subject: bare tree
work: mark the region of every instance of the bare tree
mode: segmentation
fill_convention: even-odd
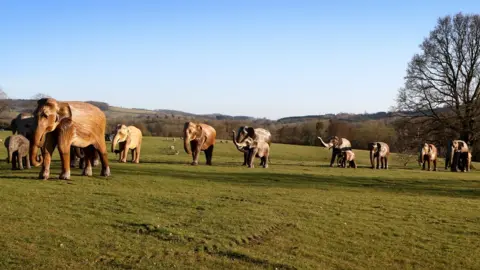
[[[452,17],[448,16],[439,19],[436,26],[420,46],[421,53],[414,55],[408,66],[404,89],[400,89],[397,98],[397,110],[404,112],[409,112],[409,117],[420,119],[430,128],[426,133],[440,133],[446,130],[455,133],[461,139],[473,144],[480,130],[477,124],[480,119],[480,15],[466,15],[459,13]]]

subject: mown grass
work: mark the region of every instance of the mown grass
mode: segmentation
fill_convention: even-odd
[[[187,165],[191,158],[182,151],[179,155],[172,155],[168,149],[171,144],[181,151],[182,141],[175,142],[145,136],[141,164],[119,164],[111,154],[112,178],[99,177],[99,168],[94,169],[94,178],[81,177],[78,169],[73,169],[71,181],[36,181],[39,170],[11,171],[3,159],[0,165],[0,219],[0,269],[57,269],[172,269],[380,269],[480,269],[480,172],[467,173],[435,172],[420,171],[416,163],[406,169],[400,167],[392,156],[392,170],[344,169],[327,167],[330,153],[324,148],[273,144],[272,161],[269,169],[240,167],[242,156],[231,144],[218,143],[214,152],[214,166],[201,165],[194,167]],[[359,165],[368,166],[367,152],[357,151]],[[60,171],[58,156],[52,170],[52,177],[57,177]],[[0,157],[7,156],[2,147]],[[6,137],[8,133],[0,133],[0,138]]]

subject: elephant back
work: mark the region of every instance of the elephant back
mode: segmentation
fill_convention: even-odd
[[[265,142],[269,144],[271,144],[271,134],[268,130],[261,128],[257,128],[255,129],[255,133],[256,137],[255,140],[259,142]]]

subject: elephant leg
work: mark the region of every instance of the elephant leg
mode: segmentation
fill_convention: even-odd
[[[75,168],[76,166],[77,157],[75,152],[74,149],[71,149],[70,152],[70,166],[71,168]]]
[[[388,157],[386,157],[388,156],[384,157],[384,169],[388,169]]]
[[[94,154],[94,150],[93,146],[89,146],[85,148],[84,149],[84,161],[85,165],[82,174],[84,176],[92,176],[93,174],[92,169]]]
[[[45,135],[46,136],[44,146],[41,148],[43,160],[42,168],[39,175],[39,179],[47,180],[49,178],[50,172],[51,158],[55,149],[57,145],[57,140],[56,131],[51,132]]]
[[[248,156],[248,152],[244,152],[244,161],[242,165],[242,166],[246,166],[247,164]]]
[[[191,165],[198,165],[198,159],[200,151],[200,145],[197,141],[193,140],[190,142],[192,154],[192,161]]]
[[[60,154],[62,170],[60,176],[59,174],[59,179],[68,180],[70,180],[70,152],[71,140],[67,140],[67,136],[63,136],[66,134],[61,134],[58,139],[59,143],[58,148]]]
[[[268,168],[268,160],[269,158],[267,154],[266,157],[265,155],[262,159],[263,163],[263,168]]]
[[[100,161],[100,155],[97,150],[96,152],[95,150],[95,154],[93,163],[93,167],[97,167],[101,162]]]
[[[378,154],[376,157],[376,169],[379,169],[380,167],[380,158]]]
[[[248,167],[250,168],[254,168],[254,161],[255,157],[258,152],[258,149],[257,148],[253,148],[248,152],[250,152],[249,155],[249,163]]]
[[[23,170],[24,169],[23,164],[23,158],[19,152],[17,152],[18,164],[18,168],[19,170]]]
[[[427,160],[428,164],[428,171],[432,170],[431,169],[431,160],[429,159]]]
[[[104,135],[100,136],[100,141],[94,144],[92,150],[92,152],[94,148],[98,153],[102,167],[101,174],[99,175],[107,177],[111,175],[111,173],[108,160],[108,154],[107,150]],[[95,157],[95,153],[93,153],[92,156],[92,162],[94,162],[93,160]]]
[[[334,150],[333,148],[332,153],[330,164],[330,168],[331,166],[332,168],[335,161],[336,155],[337,157],[337,152],[335,148]]]
[[[31,169],[30,161],[28,155],[28,154],[24,156],[25,160],[25,168],[27,169]]]
[[[17,153],[15,150],[12,154],[12,170],[16,170],[18,165],[17,164],[17,160],[16,155],[17,157]]]
[[[435,158],[433,161],[433,171],[437,171],[437,161]]]
[[[205,151],[206,155],[206,164],[208,165],[212,165],[212,159],[213,155],[214,145],[212,145]]]
[[[135,163],[137,163],[138,164],[140,159],[141,147],[141,141],[140,144],[139,142],[135,151]]]

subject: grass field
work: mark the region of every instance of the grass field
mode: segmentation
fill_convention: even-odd
[[[205,158],[201,155],[201,165],[194,167],[187,165],[191,160],[183,151],[181,141],[172,142],[161,138],[145,137],[140,164],[118,164],[110,154],[112,176],[107,179],[99,177],[99,168],[94,169],[94,178],[81,177],[79,168],[72,170],[72,181],[40,181],[36,179],[40,168],[23,171],[12,171],[4,159],[6,151],[1,147],[0,178],[0,269],[9,269],[231,269],[480,269],[480,172],[463,173],[444,172],[440,163],[440,172],[421,171],[416,163],[409,168],[401,168],[392,156],[391,171],[368,170],[368,152],[356,151],[360,169],[327,168],[330,152],[323,148],[273,144],[270,168],[241,168],[242,155],[230,144],[217,143],[214,153],[214,166],[204,166]],[[59,177],[58,155],[52,169],[52,178]],[[181,151],[179,155],[170,155],[166,149],[173,144]],[[8,135],[0,132],[2,140]]]

